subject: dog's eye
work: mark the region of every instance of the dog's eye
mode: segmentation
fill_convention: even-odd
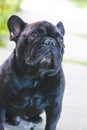
[[[29,36],[29,40],[35,40],[35,38],[39,35],[35,32],[32,32]]]

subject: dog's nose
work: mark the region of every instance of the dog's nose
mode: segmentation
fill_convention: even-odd
[[[52,46],[55,46],[55,41],[52,39],[46,39],[44,42],[44,44]]]

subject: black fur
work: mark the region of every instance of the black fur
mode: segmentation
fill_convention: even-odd
[[[16,42],[16,46],[13,52],[9,57],[0,67],[0,130],[4,129],[2,124],[4,120],[5,120],[12,123],[13,124],[18,125],[20,122],[20,118],[25,118],[25,117],[30,121],[39,122],[36,120],[42,120],[39,116],[39,114],[43,111],[47,112],[46,113],[46,123],[45,130],[56,130],[56,126],[60,116],[62,105],[62,100],[64,91],[65,83],[64,76],[62,68],[62,61],[64,50],[63,38],[65,31],[62,22],[59,22],[56,27],[52,24],[46,21],[37,22],[32,24],[28,24],[23,21],[22,19],[17,16],[14,15],[9,18],[8,23],[7,23],[10,34],[10,40],[12,40]]]

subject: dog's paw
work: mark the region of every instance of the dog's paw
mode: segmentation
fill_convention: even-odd
[[[42,117],[41,117],[38,115],[35,116],[30,118],[26,117],[28,118],[23,118],[26,120],[33,123],[38,124],[36,123],[41,123],[42,121]]]
[[[38,114],[38,116],[34,116],[34,117],[28,119],[29,122],[37,123],[41,123],[42,121],[42,116],[41,118]]]
[[[15,117],[11,119],[13,120],[10,120],[10,122],[11,124],[16,126],[20,124],[21,120],[22,119],[18,116]]]
[[[20,124],[21,120],[20,116],[13,116],[9,113],[7,113],[6,116],[6,122],[12,125],[15,125],[16,126]]]

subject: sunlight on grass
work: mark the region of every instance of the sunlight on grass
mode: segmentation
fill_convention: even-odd
[[[72,2],[76,5],[81,8],[87,8],[87,0],[69,0]]]

